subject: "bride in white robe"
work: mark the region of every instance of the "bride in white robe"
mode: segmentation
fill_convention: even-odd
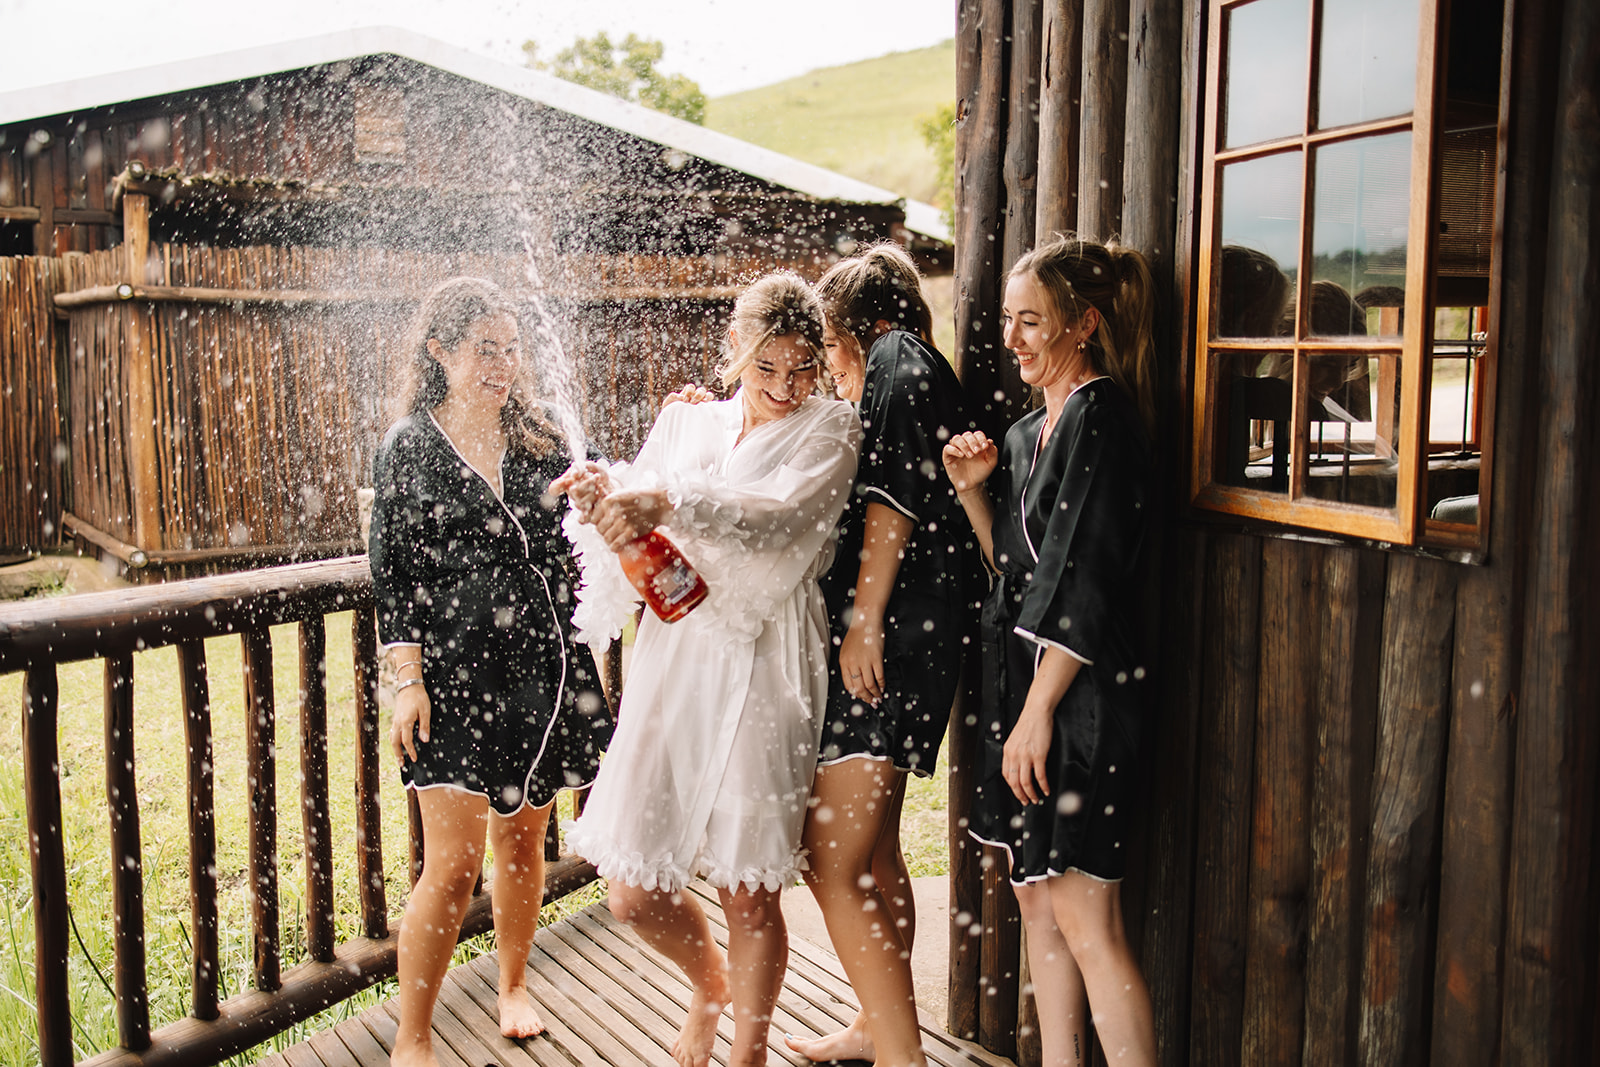
[[[799,842],[815,768],[827,692],[827,618],[815,578],[832,562],[832,532],[848,498],[862,431],[852,405],[815,396],[820,367],[820,310],[800,279],[780,274],[752,285],[735,309],[725,383],[741,386],[729,401],[666,406],[634,463],[569,475],[555,485],[583,503],[584,525],[568,517],[584,576],[575,622],[583,639],[601,643],[618,634],[638,601],[612,550],[660,524],[708,583],[708,599],[681,621],[668,625],[646,611],[638,630],[615,734],[582,816],[568,834],[568,844],[610,881],[611,909],[682,966],[696,986],[696,1003],[673,1054],[686,1066],[708,1062],[717,1013],[732,999],[737,1032],[731,1062],[765,1063],[766,1032],[787,952],[778,898],[803,865]],[[730,923],[729,960],[723,961],[692,898],[678,891],[697,876],[719,889]]]

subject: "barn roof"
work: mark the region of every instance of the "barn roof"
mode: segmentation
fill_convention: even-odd
[[[184,60],[0,94],[1,126],[383,54],[402,57],[678,150],[707,161],[822,200],[884,204],[904,202],[907,229],[923,237],[949,244],[953,237],[936,207],[636,104],[537,71],[478,55],[423,35],[393,27],[368,27]]]

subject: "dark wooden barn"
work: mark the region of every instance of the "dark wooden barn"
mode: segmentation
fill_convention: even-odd
[[[719,358],[723,318],[740,283],[777,267],[812,276],[859,241],[893,238],[913,249],[931,269],[948,271],[951,245],[935,208],[537,72],[486,60],[398,30],[364,30],[0,96],[0,257],[0,339],[7,389],[0,544],[19,549],[53,544],[65,533],[139,565],[195,566],[234,558],[325,554],[353,543],[356,488],[365,482],[396,346],[419,295],[453,273],[485,274],[519,298],[545,369],[559,346],[570,358],[588,432],[609,452],[631,455],[664,393],[688,378],[707,379]]]
[[[959,8],[958,365],[973,396],[1004,395],[990,417],[1004,426],[1027,401],[998,347],[998,286],[1007,262],[1053,230],[1120,235],[1152,259],[1161,292],[1162,442],[1167,488],[1161,564],[1150,591],[1152,667],[1161,696],[1148,721],[1148,799],[1137,867],[1124,897],[1154,996],[1164,1064],[1582,1065],[1600,1049],[1600,847],[1600,632],[1588,607],[1600,591],[1600,319],[1600,8],[1590,0],[1247,0],[963,0]],[[994,876],[968,848],[953,874],[956,911],[984,917],[984,936],[954,940],[952,1029],[1009,1052],[1030,1005],[1017,996],[1018,935]]]

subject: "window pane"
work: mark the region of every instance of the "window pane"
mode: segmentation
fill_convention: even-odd
[[[1318,127],[1324,129],[1375,119],[1405,115],[1413,110],[1416,72],[1418,5],[1415,0],[1341,0],[1323,5],[1319,70]]]
[[[1273,337],[1281,334],[1284,310],[1292,305],[1299,253],[1303,153],[1293,151],[1227,165],[1221,175],[1220,260],[1217,271],[1217,314],[1211,331],[1215,337]]]
[[[1306,358],[1310,397],[1306,496],[1371,507],[1394,508],[1397,496],[1396,436],[1400,358],[1391,354],[1372,356],[1365,353],[1313,353]]]
[[[1227,46],[1223,145],[1235,147],[1280,137],[1301,135],[1305,130],[1308,40],[1308,0],[1260,0],[1230,9],[1227,16]]]
[[[1479,438],[1477,415],[1480,365],[1486,341],[1484,308],[1436,308],[1431,381],[1429,440],[1431,449],[1475,453]]]
[[[1410,205],[1410,132],[1359,139],[1321,147],[1316,151],[1312,262],[1314,283],[1309,292],[1308,336],[1335,337],[1376,335],[1400,336],[1402,323],[1398,310],[1403,307]]]
[[[1213,476],[1218,483],[1283,495],[1288,493],[1292,387],[1289,375],[1293,367],[1289,353],[1261,353],[1213,352],[1218,370],[1214,453],[1218,467]]]

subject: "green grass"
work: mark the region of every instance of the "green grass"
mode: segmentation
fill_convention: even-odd
[[[103,748],[103,666],[95,660],[60,667],[59,751],[69,904],[77,937],[70,937],[69,977],[77,1060],[116,1046],[114,999],[108,985],[114,969]],[[135,736],[141,829],[151,1021],[155,1028],[183,1017],[189,1005],[189,921],[186,757],[175,650],[161,649],[135,655]],[[33,1008],[33,907],[21,755],[22,675],[0,675],[0,758],[0,890],[6,927],[0,945],[0,1064],[37,1063],[37,1026]],[[222,986],[224,997],[248,990],[251,973],[250,905],[245,874],[248,854],[243,695],[238,638],[218,638],[206,643],[213,718]],[[279,880],[283,965],[286,971],[304,956],[304,881],[299,803],[298,649],[294,626],[272,630],[276,714]],[[358,933],[355,839],[354,753],[356,744],[349,615],[329,616],[327,630],[330,805],[340,941]],[[905,807],[903,837],[911,871],[918,876],[946,873],[945,774],[942,762],[934,779],[912,779]],[[406,804],[386,750],[381,796],[386,888],[393,930],[407,894]],[[242,1067],[270,1051],[284,1049],[395,994],[391,979],[229,1061]],[[602,898],[599,885],[546,907],[542,922],[553,922]],[[459,961],[493,950],[487,934],[458,948]],[[571,817],[563,799],[560,815]]]
[[[955,99],[955,49],[953,40],[935,46],[820,70],[768,86],[709,100],[706,126],[922,201],[932,201],[938,191],[934,156],[922,140],[918,120]]]

